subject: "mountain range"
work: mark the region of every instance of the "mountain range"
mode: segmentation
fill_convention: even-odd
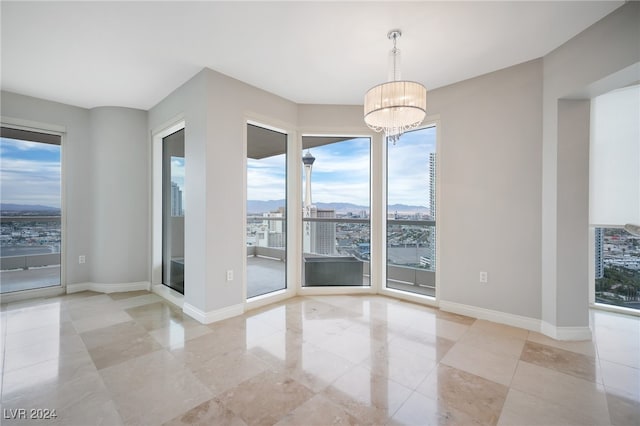
[[[247,200],[247,213],[258,213],[276,211],[281,207],[285,205],[285,199],[279,200],[270,200],[266,201],[260,200]],[[363,211],[369,211],[369,207],[348,203],[332,202],[334,203],[314,203],[319,209],[331,209],[336,211],[336,213],[346,213],[350,212],[357,213]],[[16,204],[8,203],[0,203],[0,210],[8,212],[35,211],[51,211],[60,212],[59,208],[41,205]],[[429,209],[424,206],[416,206],[401,204],[395,204],[387,206],[390,211],[401,213],[429,213]]]
[[[283,207],[285,204],[285,199],[279,200],[270,200],[266,201],[260,200],[247,200],[247,213],[260,213],[264,212],[277,211],[279,207]],[[346,213],[351,212],[355,213],[363,211],[369,211],[369,206],[363,206],[350,203],[342,203],[338,202],[328,203],[323,203],[314,203],[319,209],[331,209],[336,211],[336,213]],[[391,211],[401,213],[429,213],[429,209],[424,206],[416,206],[401,204],[388,205],[388,210]]]
[[[53,207],[49,206],[39,205],[19,204],[5,203],[0,203],[0,211],[14,212],[29,211],[52,211],[59,212],[60,208]]]

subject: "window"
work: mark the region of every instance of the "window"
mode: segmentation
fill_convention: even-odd
[[[184,190],[185,162],[184,158],[185,142],[185,130],[183,129],[163,138],[163,265],[163,275],[162,280],[163,284],[184,295],[184,270],[185,266],[184,251],[184,216],[185,212],[184,197]]]
[[[247,262],[247,299],[281,290],[286,289],[286,237],[287,175],[286,171],[287,157],[287,134],[248,124],[247,129],[247,205],[246,228]]]
[[[635,309],[640,309],[640,236],[633,235],[622,228],[595,228],[595,302]]]
[[[61,136],[2,127],[0,141],[0,170],[1,174],[0,185],[1,202],[0,209],[1,220],[0,251],[0,293],[6,293],[61,285],[61,251],[62,246],[61,211]]]
[[[591,100],[589,175],[589,222],[594,231],[595,290],[594,301],[598,303],[636,309],[640,309],[640,236],[631,234],[624,229],[625,225],[640,224],[640,127],[638,117],[640,117],[640,85],[633,85],[600,95]]]
[[[396,144],[388,146],[387,157],[387,288],[434,297],[436,290],[436,181],[437,160],[436,151],[436,126],[405,133]]]
[[[304,287],[330,286],[370,286],[370,148],[370,138],[303,136],[302,141],[304,153],[301,160],[304,166],[303,179],[303,204],[302,208],[303,224],[303,277],[302,282]]]

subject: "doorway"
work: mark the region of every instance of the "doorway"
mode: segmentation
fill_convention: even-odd
[[[27,290],[61,286],[62,224],[62,188],[61,181],[62,151],[60,135],[2,127],[0,141],[0,171],[1,175],[0,192],[1,196],[0,293],[4,294]],[[84,256],[80,256],[79,262],[84,263]]]
[[[184,270],[185,266],[184,251],[185,188],[184,184],[185,166],[185,149],[184,128],[167,136],[162,139],[162,284],[184,295]]]
[[[247,208],[246,212],[247,288],[246,296],[248,299],[287,289],[286,267],[287,263],[287,153],[288,135],[284,133],[247,123]]]

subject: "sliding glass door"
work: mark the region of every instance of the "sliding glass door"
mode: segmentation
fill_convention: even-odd
[[[162,216],[163,222],[162,245],[162,283],[179,293],[184,294],[184,270],[185,266],[184,255],[184,229],[185,207],[184,198],[185,194],[184,179],[185,172],[184,149],[184,128],[170,135],[163,138],[163,158],[162,173],[163,177],[162,192],[163,211]]]
[[[434,297],[436,290],[436,190],[437,177],[436,172],[437,159],[436,152],[436,126],[405,133],[395,145],[389,145],[387,155],[387,288]]]
[[[247,299],[286,289],[286,270],[287,248],[286,240],[287,220],[286,216],[287,196],[287,134],[254,125],[247,124],[247,213],[246,217],[247,281]]]
[[[61,210],[61,136],[2,127],[0,142],[0,195],[1,234],[0,239],[0,293],[5,293],[57,286],[61,285],[62,219]]]

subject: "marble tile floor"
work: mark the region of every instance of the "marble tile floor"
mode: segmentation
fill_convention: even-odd
[[[299,297],[251,311],[242,316],[209,325],[200,324],[154,294],[143,292],[104,294],[85,292],[58,297],[3,305],[0,314],[2,380],[1,384],[2,425],[34,424],[51,425],[407,425],[640,425],[640,319],[596,310],[591,313],[594,341],[558,342],[537,333],[474,319],[381,296],[333,296]],[[56,410],[54,419],[34,419],[52,413],[46,410]]]

